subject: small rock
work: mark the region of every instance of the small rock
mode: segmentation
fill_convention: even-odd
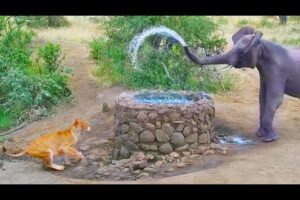
[[[118,148],[114,148],[113,153],[113,157],[112,155],[113,159],[118,159],[119,158],[120,150]]]
[[[186,164],[182,162],[178,162],[180,163],[177,163],[177,167],[180,168],[184,167]]]
[[[124,134],[128,132],[129,130],[129,125],[125,124],[124,123],[121,127],[121,133]]]
[[[109,108],[108,104],[105,102],[102,104],[102,112],[109,112],[110,109]]]
[[[141,161],[136,161],[132,162],[132,166],[133,170],[142,169],[144,169],[147,165],[147,161],[145,160]]]
[[[142,171],[140,169],[134,170],[133,174],[134,173],[135,174],[138,174]]]
[[[148,115],[149,119],[152,120],[156,118],[157,118],[158,114],[155,112],[150,112]]]
[[[168,123],[164,123],[162,126],[162,131],[166,133],[170,136],[173,134],[174,128]]]
[[[194,125],[198,124],[193,120],[191,120],[191,124]]]
[[[148,118],[147,114],[144,112],[142,111],[138,113],[137,116],[138,121],[139,121],[143,122],[147,120]]]
[[[142,144],[140,145],[141,149],[142,149],[146,151],[149,151],[150,149],[150,145],[146,144]]]
[[[155,136],[152,132],[148,131],[143,131],[140,135],[140,142],[145,143],[154,142],[155,140]]]
[[[177,132],[179,132],[183,131],[184,127],[184,124],[179,124],[176,129]]]
[[[108,172],[106,172],[102,175],[107,176],[109,176],[112,175]]]
[[[180,161],[185,163],[187,161],[187,157],[182,157],[180,160]]]
[[[125,168],[121,171],[125,173],[129,172],[129,168]]]
[[[205,134],[201,134],[199,137],[199,141],[198,139],[199,143],[204,144],[208,143],[208,136]]]
[[[204,155],[208,155],[213,154],[216,152],[213,150],[208,150],[204,152]]]
[[[176,152],[172,152],[171,151],[170,156],[174,158],[178,158],[180,155]]]
[[[160,167],[163,163],[163,161],[159,161],[161,160],[155,162],[156,167],[157,166]]]
[[[157,151],[158,149],[157,145],[153,144],[154,145],[150,145],[149,148],[150,151]]]
[[[149,177],[149,174],[147,173],[142,173],[138,175],[137,178],[145,177]]]
[[[183,156],[188,157],[190,157],[191,153],[187,151],[183,151],[185,152],[182,152]]]
[[[170,168],[166,169],[167,172],[171,172],[174,171],[174,168]]]
[[[120,159],[124,159],[128,158],[130,153],[129,152],[126,147],[122,146],[120,150]]]
[[[138,145],[132,142],[128,141],[125,145],[126,148],[130,151],[138,151],[140,149]]]
[[[167,122],[169,121],[169,118],[168,117],[164,115],[163,118],[164,121]]]
[[[136,160],[141,161],[145,159],[146,157],[144,153],[145,152],[136,152],[132,154],[130,158],[130,160],[135,161]]]
[[[170,157],[168,158],[167,159],[168,162],[172,162],[176,159],[174,157]]]
[[[117,161],[114,163],[116,167],[123,167],[127,164],[131,162],[131,160],[129,159],[123,159],[118,161]]]
[[[154,159],[154,155],[152,154],[147,154],[145,158],[147,160],[153,160]]]
[[[183,121],[175,121],[172,123],[177,124],[183,124],[185,122]]]
[[[66,160],[64,163],[64,165],[69,166],[73,165],[72,164],[70,160]],[[1,168],[1,162],[0,164],[0,170]]]
[[[172,143],[177,146],[182,146],[185,142],[184,137],[181,133],[177,132],[176,132],[172,134],[171,139],[171,143]]]
[[[197,133],[195,134],[191,134],[185,137],[185,142],[188,143],[195,143],[196,142],[198,138],[198,134]]]
[[[198,157],[200,156],[196,154],[192,154],[190,157],[190,159],[193,159]]]
[[[194,133],[197,133],[198,129],[197,127],[193,127],[192,130]]]
[[[185,136],[189,136],[191,132],[191,127],[187,126],[186,126],[183,131],[183,135]]]
[[[96,141],[92,143],[94,145],[92,146],[99,147],[103,144],[106,144],[110,142],[109,140],[105,139],[101,139],[98,141]]]
[[[189,150],[188,149],[188,145],[187,144],[176,148],[175,151],[177,152],[181,152]]]
[[[134,143],[140,142],[139,141],[139,135],[137,133],[133,132],[131,132],[129,139],[129,141],[133,142]]]
[[[145,126],[145,128],[151,130],[155,130],[156,128],[156,126],[154,124],[150,123],[146,123]]]
[[[167,154],[171,153],[173,150],[172,146],[168,143],[166,143],[164,144],[159,147],[159,151],[162,153]]]
[[[147,167],[143,169],[144,172],[151,173],[155,173],[158,171],[154,169],[149,167]]]
[[[83,144],[80,146],[80,150],[85,151],[86,151],[90,148],[89,145]]]
[[[194,150],[194,149],[198,149],[198,144],[197,143],[193,143],[189,145],[190,148]]]
[[[155,134],[157,141],[162,142],[168,142],[170,139],[169,135],[161,130],[157,130],[156,129]]]
[[[157,129],[161,128],[161,123],[162,122],[158,121],[156,123],[156,128],[159,128]]]
[[[117,160],[112,160],[111,162],[112,164],[116,164]],[[125,159],[124,158],[124,160],[125,160]]]
[[[134,122],[130,122],[129,124],[131,129],[133,132],[138,134],[143,131],[143,128],[138,124]]]
[[[169,114],[169,118],[172,122],[177,121],[180,119],[180,114],[176,112],[173,112]]]

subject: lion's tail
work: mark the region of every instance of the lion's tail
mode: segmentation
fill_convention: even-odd
[[[13,157],[19,157],[24,155],[25,153],[26,155],[26,151],[23,151],[17,154],[10,154],[6,152],[6,147],[5,149],[4,145],[2,149],[5,154]]]

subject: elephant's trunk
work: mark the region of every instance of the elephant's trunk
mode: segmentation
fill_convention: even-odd
[[[200,58],[191,52],[187,46],[186,46],[182,48],[184,48],[185,52],[189,59],[190,59],[197,64],[203,65],[220,64],[230,64],[229,61],[228,56],[227,54],[223,54],[210,57]]]

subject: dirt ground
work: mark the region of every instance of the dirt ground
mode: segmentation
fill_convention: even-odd
[[[299,132],[300,126],[300,100],[285,95],[284,102],[277,112],[274,122],[275,130],[279,132],[280,138],[272,143],[260,143],[230,152],[226,155],[211,155],[204,164],[191,166],[184,169],[174,171],[161,177],[151,177],[132,181],[96,180],[91,180],[87,177],[70,178],[68,172],[73,170],[74,166],[66,166],[65,172],[58,172],[48,171],[42,168],[40,161],[30,158],[10,159],[0,154],[0,184],[23,184],[32,183],[65,184],[108,184],[112,183],[141,184],[218,184],[235,183],[239,184],[258,183],[300,183],[300,156],[300,136]],[[72,79],[72,83],[75,93],[74,102],[61,105],[53,115],[44,119],[34,122],[10,135],[13,141],[12,148],[23,147],[33,139],[50,131],[59,130],[69,125],[77,117],[91,122],[92,131],[82,136],[77,147],[82,149],[82,145],[89,145],[89,150],[82,152],[85,156],[92,152],[101,159],[109,150],[109,145],[113,136],[113,111],[114,99],[121,93],[128,90],[121,87],[106,87],[92,78],[91,70],[95,64],[89,55],[89,48],[86,42],[72,40],[58,39],[65,53],[65,65],[74,69],[74,75]],[[239,78],[238,87],[231,93],[213,96],[215,102],[216,114],[214,121],[215,126],[221,130],[228,129],[232,133],[237,133],[257,140],[254,134],[258,126],[259,111],[258,106],[258,96],[259,78],[258,71],[250,69],[244,70],[231,69]],[[107,102],[111,110],[107,113],[101,112],[103,102]],[[74,167],[80,167],[85,165],[83,160]],[[105,142],[94,143],[101,140]],[[97,161],[91,165],[97,165]]]

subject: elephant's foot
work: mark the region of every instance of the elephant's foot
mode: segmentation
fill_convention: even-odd
[[[263,142],[272,142],[279,138],[279,137],[276,133],[272,132],[271,133],[265,134],[263,136]]]
[[[261,137],[265,136],[264,135],[263,130],[264,129],[260,128],[256,131],[256,136]]]

